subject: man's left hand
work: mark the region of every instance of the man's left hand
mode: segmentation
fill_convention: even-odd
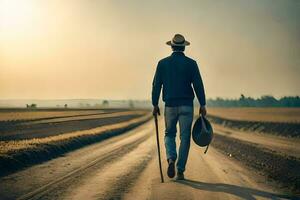
[[[200,114],[204,117],[205,117],[207,113],[206,107],[205,106],[201,106],[199,110],[199,116]]]

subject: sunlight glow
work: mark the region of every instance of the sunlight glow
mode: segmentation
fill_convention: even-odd
[[[25,29],[29,29],[31,26],[34,19],[34,5],[32,0],[0,0],[0,30],[2,30],[6,32],[15,31],[21,31]]]
[[[247,96],[257,97],[267,94],[273,95],[277,97],[300,94],[299,64],[300,42],[299,32],[300,24],[296,19],[300,19],[299,5],[294,1],[276,1],[272,0],[256,1],[218,1],[198,0],[178,1],[175,5],[167,1],[143,1],[135,0],[127,1],[105,0],[0,0],[0,98],[81,98],[148,99],[151,92],[151,84],[158,60],[169,55],[172,50],[164,43],[176,33],[182,33],[192,44],[186,50],[187,55],[197,60],[207,92],[207,97],[219,97],[228,98],[237,97],[242,93]]]

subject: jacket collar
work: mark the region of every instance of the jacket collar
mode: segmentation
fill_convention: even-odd
[[[173,56],[176,55],[185,55],[184,52],[180,51],[175,51],[174,52],[173,51],[171,55]]]

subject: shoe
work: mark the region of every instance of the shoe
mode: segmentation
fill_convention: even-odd
[[[174,178],[175,174],[175,162],[173,160],[169,159],[168,160],[168,165],[167,174],[169,178]]]
[[[177,175],[176,180],[184,180],[185,178],[184,177],[184,173],[180,172],[178,172]]]

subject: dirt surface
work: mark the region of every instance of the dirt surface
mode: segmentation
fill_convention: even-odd
[[[40,108],[36,109],[16,108],[0,108],[0,125],[4,122],[24,121],[40,119],[45,119],[62,117],[90,115],[93,114],[110,113],[124,111],[126,111],[126,109],[69,109],[71,108],[65,109],[57,109],[53,108],[45,109]]]
[[[209,113],[208,118],[211,122],[227,127],[239,130],[246,131],[254,132],[265,133],[271,134],[279,136],[290,137],[299,138],[300,136],[300,123],[277,122],[252,121],[240,120],[236,120],[228,119],[217,116],[210,114]]]
[[[37,138],[22,140],[0,141],[0,176],[4,176],[11,173],[24,168],[55,158],[64,154],[65,153],[84,147],[84,146],[96,143],[112,137],[118,135],[125,133],[130,130],[144,123],[150,119],[150,114],[123,122],[98,127],[85,130],[78,130],[73,132],[69,132],[58,135],[41,138]]]
[[[247,142],[221,135],[215,133],[214,142],[211,144],[216,148],[221,150],[224,154],[234,158],[242,162],[258,171],[279,182],[284,186],[289,188],[299,194],[300,194],[300,159],[290,156],[284,155],[280,155],[273,152],[268,149],[258,146],[253,143]]]
[[[31,122],[19,122],[12,125],[2,126],[0,130],[0,140],[4,141],[11,140],[18,140],[36,138],[42,138],[74,131],[84,130],[106,125],[118,123],[130,120],[131,119],[139,117],[146,113],[136,111],[130,112],[119,112],[111,114],[90,115],[86,116],[74,117],[75,116],[68,117],[48,119],[39,120]]]
[[[186,174],[186,181],[176,181],[166,177],[166,161],[164,148],[162,145],[162,158],[165,183],[160,183],[153,120],[127,133],[80,149],[66,154],[62,157],[57,158],[39,165],[34,166],[10,175],[0,178],[0,199],[118,199],[152,199],[156,200],[163,199],[241,199],[298,199],[280,189],[277,184],[238,162],[232,157],[226,156],[211,147],[207,154],[203,154],[204,149],[200,149],[192,143]],[[160,120],[161,143],[163,143],[163,122]]]
[[[243,121],[252,121],[257,122],[255,121],[268,122],[293,123],[300,123],[300,108],[209,108],[209,114],[215,116],[225,119]]]
[[[237,130],[228,128],[217,124],[213,124],[214,132],[221,135],[234,138],[243,141],[252,143],[259,146],[259,147],[268,149],[274,153],[279,154],[285,156],[292,156],[300,159],[300,138],[294,138],[280,137],[273,135],[266,134],[254,132],[244,131]]]

